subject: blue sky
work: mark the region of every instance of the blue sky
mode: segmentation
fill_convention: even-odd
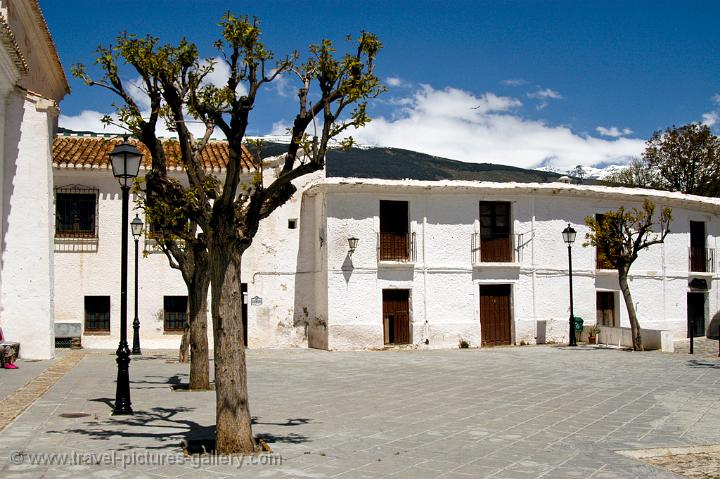
[[[529,168],[545,164],[562,171],[578,164],[599,166],[622,162],[642,151],[643,143],[655,130],[696,121],[720,127],[720,29],[720,2],[520,1],[388,1],[384,2],[300,1],[119,1],[115,2],[40,0],[67,75],[73,63],[93,64],[95,46],[110,43],[118,32],[151,33],[170,43],[184,36],[197,43],[204,57],[216,55],[210,43],[220,34],[216,23],[226,10],[260,17],[266,45],[278,55],[294,50],[305,51],[308,44],[327,38],[343,43],[344,36],[366,30],[376,33],[385,45],[378,59],[378,73],[389,89],[369,110],[375,121],[354,136],[364,143],[408,148],[465,161],[505,163]],[[63,127],[99,130],[98,117],[111,111],[112,95],[97,88],[88,88],[70,77],[71,93],[61,104]],[[260,135],[281,131],[294,117],[295,103],[290,80],[264,91],[254,112],[249,134]]]

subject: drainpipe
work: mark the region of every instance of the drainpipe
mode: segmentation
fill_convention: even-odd
[[[535,224],[535,202],[534,197],[530,197],[531,205],[531,232],[530,236],[531,246],[531,268],[532,274],[531,278],[532,286],[532,305],[534,324],[536,344],[537,344],[538,332],[536,305],[536,273],[534,240]]]
[[[427,221],[427,199],[425,199],[424,206],[422,228],[422,263],[423,267],[424,309],[424,329],[423,333],[424,337],[424,343],[429,345],[429,331],[428,314],[427,310],[428,306],[427,281],[426,247],[426,235],[425,237]]]

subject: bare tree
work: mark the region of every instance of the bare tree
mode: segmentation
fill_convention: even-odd
[[[177,45],[160,45],[157,38],[120,34],[114,47],[99,49],[99,62],[106,74],[103,80],[94,83],[80,66],[75,71],[88,82],[105,86],[121,97],[123,104],[117,110],[121,122],[140,138],[152,153],[152,170],[146,177],[147,200],[179,209],[199,229],[195,237],[202,242],[207,256],[212,289],[211,308],[213,322],[216,390],[216,446],[219,453],[245,453],[254,451],[247,387],[240,288],[242,256],[251,244],[261,222],[295,193],[294,180],[323,168],[330,140],[369,121],[365,103],[385,90],[374,73],[375,58],[382,45],[374,34],[362,32],[351,52],[340,57],[329,39],[310,46],[308,58],[302,63],[297,53],[276,62],[272,70],[268,65],[274,55],[261,43],[259,21],[228,14],[221,20],[222,36],[214,43],[231,74],[222,89],[202,81],[214,68],[213,62],[201,62],[196,46],[184,39]],[[259,155],[250,155],[255,172],[250,181],[242,182],[241,169],[246,150],[242,144],[258,91],[282,74],[294,74],[299,80],[298,107],[284,161],[275,178],[267,185]],[[167,177],[162,149],[155,132],[158,117],[165,118],[175,126],[189,186],[185,188]],[[201,154],[215,127],[225,136],[228,146],[227,166],[222,179],[206,173],[201,162]],[[140,76],[151,102],[150,118],[146,120],[123,84],[118,69],[119,58],[132,66]],[[186,124],[191,120],[201,121],[206,127],[204,136],[197,140]],[[305,131],[311,126],[316,127],[311,138]],[[348,138],[341,143],[347,147],[353,139]]]
[[[657,221],[660,231],[656,233],[653,229],[655,223],[654,216],[656,205],[646,198],[642,210],[635,208],[628,210],[621,206],[618,210],[605,212],[597,219],[593,217],[585,217],[585,223],[591,229],[586,235],[586,241],[583,246],[596,246],[600,261],[605,261],[618,271],[618,278],[620,287],[627,309],[630,322],[634,350],[639,351],[643,349],[640,327],[628,283],[629,270],[641,251],[655,244],[663,243],[669,231],[669,224],[672,218],[670,208],[664,208],[660,214]]]

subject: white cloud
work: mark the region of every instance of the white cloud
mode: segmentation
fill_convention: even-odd
[[[125,131],[113,125],[105,126],[101,120],[106,114],[94,111],[86,110],[75,116],[70,116],[61,114],[59,120],[59,124],[61,127],[76,131],[88,131],[100,133],[121,134]]]
[[[500,82],[504,85],[514,87],[521,86],[527,83],[526,80],[522,79],[507,79]]]
[[[221,88],[225,86],[230,75],[230,66],[220,57],[216,57],[211,59],[205,59],[202,64],[206,66],[208,62],[213,61],[214,63],[214,68],[209,74],[205,76],[202,83],[206,85],[211,84],[219,88]],[[236,91],[238,95],[242,96],[247,94],[247,89],[244,83],[240,82],[237,87]]]
[[[702,124],[707,125],[705,126],[711,127],[715,126],[720,118],[720,114],[716,111],[711,111],[713,112],[704,113],[702,116]]]
[[[292,96],[295,92],[295,88],[292,83],[287,73],[281,73],[272,81],[270,85],[274,88],[275,92],[278,96],[284,97],[288,97]],[[273,70],[269,73],[274,74],[276,70]]]
[[[292,125],[284,120],[281,120],[273,123],[270,134],[272,136],[292,136],[288,130],[290,129]]]
[[[528,98],[539,100],[536,106],[536,110],[541,110],[549,105],[549,100],[558,100],[563,99],[563,96],[558,92],[548,88],[544,89],[539,89],[533,92],[526,93]]]
[[[541,99],[563,99],[563,96],[558,92],[548,88],[542,89],[527,94],[528,98]]]
[[[717,104],[720,105],[720,93],[719,93],[712,96],[712,101]]]
[[[397,77],[388,77],[387,79],[386,77],[386,82],[389,86],[394,87],[398,87],[403,85],[404,84],[403,80]]]
[[[571,169],[578,165],[589,166],[615,164],[621,164],[644,151],[643,140],[618,137],[609,139],[577,134],[566,126],[551,126],[542,121],[525,119],[516,109],[523,104],[516,98],[499,96],[491,92],[476,95],[456,88],[438,90],[423,84],[411,94],[393,103],[396,109],[385,117],[376,118],[365,127],[351,133],[361,144],[403,148],[468,162],[503,164],[527,168],[550,164],[560,171]],[[60,115],[60,125],[68,129],[118,133],[123,131],[113,126],[103,130],[102,113],[85,111],[75,116]],[[272,128],[272,135],[285,135],[290,124],[285,121],[277,121]],[[200,134],[203,128],[202,124],[188,124],[194,134]],[[177,136],[164,127],[160,133],[164,136]],[[608,131],[613,133],[613,126]]]
[[[598,126],[595,130],[601,135],[604,136],[616,138],[632,134],[634,132],[628,128],[620,129],[614,126],[607,128],[602,126]]]
[[[416,91],[391,119],[377,118],[363,128],[353,132],[352,136],[362,144],[403,148],[468,162],[503,164],[527,168],[532,168],[551,162],[554,167],[562,170],[571,169],[577,165],[590,166],[600,164],[624,163],[641,153],[644,147],[643,140],[623,138],[610,140],[580,135],[563,126],[551,126],[541,121],[525,119],[511,110],[520,104],[518,100],[489,93],[477,96],[462,90],[449,88],[439,91],[425,85]]]

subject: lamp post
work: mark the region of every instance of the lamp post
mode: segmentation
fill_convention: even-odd
[[[576,236],[576,232],[569,224],[562,232],[562,236],[564,241],[568,247],[569,280],[570,306],[569,329],[569,346],[577,346],[575,335],[574,324],[573,297],[572,270],[572,257],[571,248]]]
[[[133,334],[133,338],[132,355],[141,355],[139,332],[140,324],[138,316],[138,279],[139,257],[138,242],[143,230],[144,224],[137,214],[130,224],[132,234],[134,238],[135,246],[135,284],[134,307]]]
[[[116,146],[109,155],[113,174],[118,179],[122,193],[122,213],[121,222],[122,226],[121,241],[121,283],[120,308],[121,312],[120,337],[118,348],[116,352],[118,369],[116,387],[116,399],[112,415],[128,415],[133,414],[130,397],[129,373],[130,353],[127,340],[127,274],[128,240],[128,213],[129,193],[132,181],[138,174],[142,154],[132,145],[127,142],[127,135],[122,143]]]

